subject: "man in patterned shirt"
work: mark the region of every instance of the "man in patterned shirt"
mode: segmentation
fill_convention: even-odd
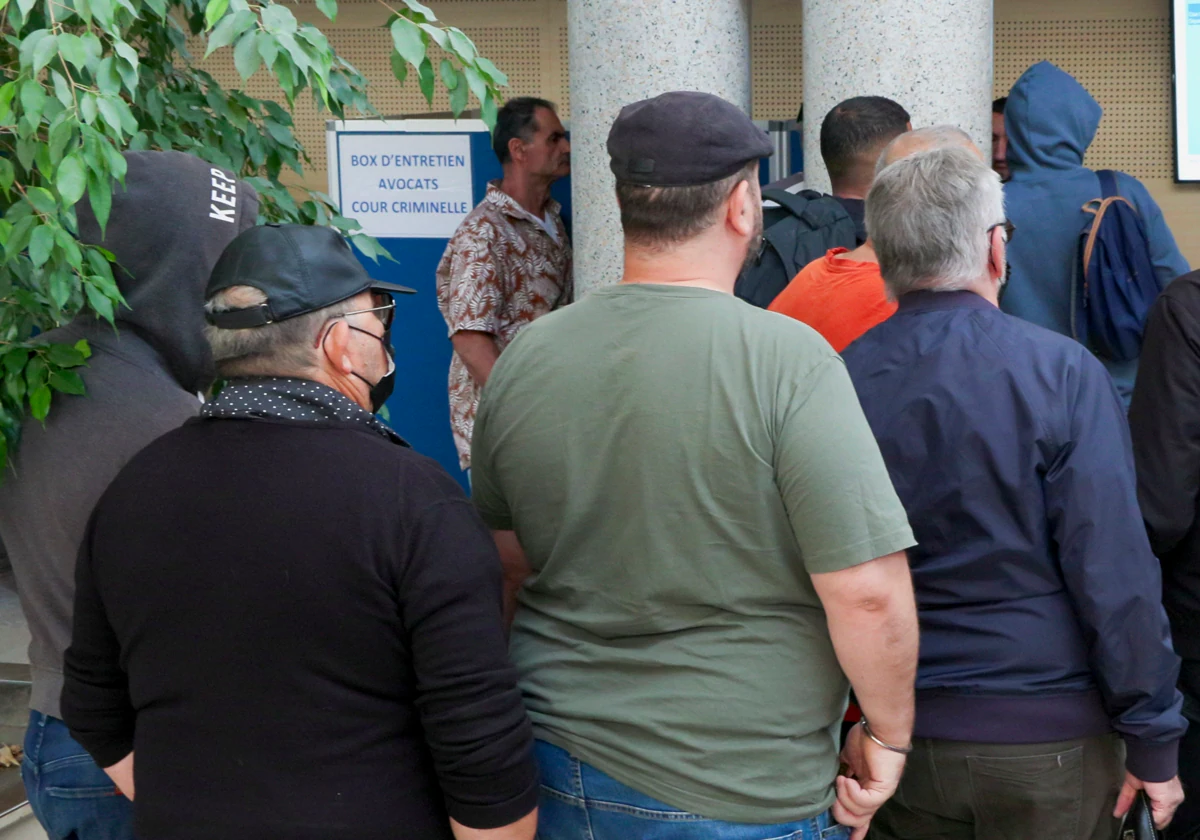
[[[572,254],[558,203],[549,196],[552,183],[570,173],[570,145],[552,102],[524,96],[510,100],[499,112],[492,143],[504,171],[502,180],[490,182],[484,200],[467,216],[452,237],[437,270],[437,297],[454,349],[449,374],[449,397],[452,429],[462,468],[469,471],[472,430],[480,393],[501,351],[533,320],[570,301],[572,293]]]

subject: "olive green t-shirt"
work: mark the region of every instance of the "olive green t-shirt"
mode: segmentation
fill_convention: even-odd
[[[530,325],[505,351],[489,378],[477,415],[472,454],[474,500],[491,528],[515,530],[534,571],[521,592],[510,647],[536,734],[633,788],[688,812],[726,821],[773,823],[809,818],[832,804],[838,733],[848,694],[810,574],[838,571],[914,545],[912,533],[842,362],[821,336],[803,324],[714,291],[659,285],[621,285],[603,289]]]

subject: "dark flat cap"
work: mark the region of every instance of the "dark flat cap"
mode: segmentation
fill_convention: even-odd
[[[259,289],[267,296],[267,302],[251,308],[208,313],[207,320],[215,326],[227,329],[252,328],[314,312],[369,290],[393,293],[414,293],[413,289],[372,279],[341,235],[333,228],[292,224],[271,224],[248,229],[234,239],[224,251],[213,270],[204,299],[211,299],[216,293],[234,286],[248,286]]]
[[[691,186],[714,182],[734,174],[750,161],[772,155],[773,148],[766,133],[757,127],[741,109],[715,95],[699,92],[676,91],[624,106],[614,122],[607,140],[611,168],[618,181],[653,186]]]

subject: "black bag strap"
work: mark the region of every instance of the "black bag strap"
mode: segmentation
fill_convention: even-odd
[[[815,230],[833,225],[840,221],[852,222],[848,213],[842,205],[831,196],[826,196],[811,190],[804,190],[798,194],[776,189],[766,189],[762,191],[763,198],[771,200],[783,207],[793,216],[805,223],[810,229]]]
[[[1099,179],[1101,188],[1101,198],[1119,197],[1120,193],[1115,171],[1111,170],[1099,170],[1095,172]]]
[[[765,199],[770,200],[783,207],[793,215],[799,218],[803,217],[809,203],[810,199],[802,195],[795,194],[781,189],[764,189],[761,196]]]

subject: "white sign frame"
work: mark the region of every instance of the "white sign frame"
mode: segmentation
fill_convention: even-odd
[[[454,192],[459,206],[463,205],[465,195],[466,212],[446,213],[428,217],[417,217],[419,222],[401,227],[381,227],[378,218],[374,223],[353,212],[344,202],[341,172],[342,154],[341,137],[349,135],[449,135],[457,137],[474,133],[488,133],[488,128],[482,120],[426,119],[400,119],[396,120],[353,120],[349,121],[329,120],[326,124],[326,138],[328,194],[343,216],[356,219],[363,223],[364,231],[378,238],[448,239],[474,205],[474,162],[470,157],[468,144],[468,158],[465,170],[465,184],[458,184]]]

